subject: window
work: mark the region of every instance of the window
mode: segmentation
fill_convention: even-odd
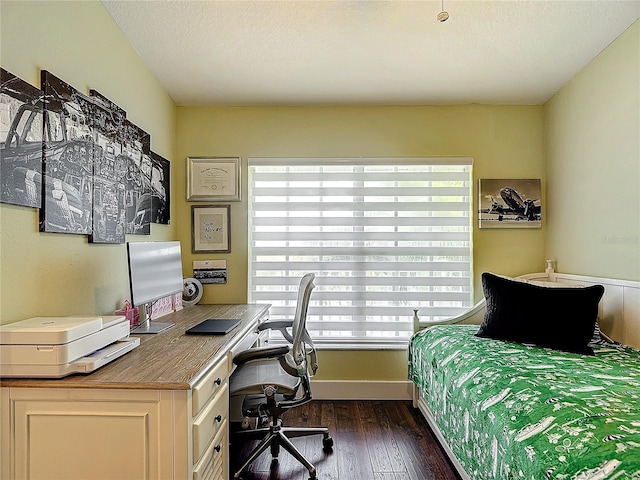
[[[404,348],[412,332],[413,309],[418,308],[421,319],[440,319],[461,313],[472,305],[471,246],[471,158],[331,159],[249,158],[249,297],[251,302],[272,304],[271,318],[291,318],[294,314],[298,283],[303,274],[314,271],[316,279],[307,318],[308,328],[317,345]]]

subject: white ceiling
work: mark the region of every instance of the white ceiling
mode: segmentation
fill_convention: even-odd
[[[442,24],[435,18],[442,9],[442,0],[279,1],[163,0],[145,1],[101,0],[126,37],[178,105],[419,105],[484,103],[489,104],[543,104],[640,16],[640,0],[443,0],[451,18]]]

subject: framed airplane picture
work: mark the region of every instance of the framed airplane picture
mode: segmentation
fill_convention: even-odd
[[[479,228],[540,228],[542,217],[541,192],[541,179],[479,179],[479,208],[478,212]]]

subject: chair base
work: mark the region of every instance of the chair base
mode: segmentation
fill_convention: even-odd
[[[233,479],[239,479],[245,470],[270,446],[272,461],[277,461],[281,446],[308,469],[311,480],[317,478],[316,468],[302,454],[291,441],[290,438],[319,434],[323,434],[323,447],[325,451],[330,451],[333,446],[333,440],[330,436],[328,428],[324,427],[284,427],[278,419],[274,425],[273,423],[268,427],[235,432],[239,437],[262,438],[260,442],[252,452],[248,458],[234,475]]]

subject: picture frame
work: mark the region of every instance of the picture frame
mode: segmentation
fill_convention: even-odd
[[[186,162],[187,175],[186,186],[186,201],[241,201],[241,157],[187,157]]]
[[[223,260],[209,260],[193,261],[193,278],[200,281],[201,284],[227,284],[227,260],[221,259]]]
[[[230,223],[231,215],[231,205],[193,205],[191,209],[192,211],[192,253],[231,253]]]
[[[541,189],[541,179],[479,179],[479,195],[478,210],[479,228],[541,228],[542,220]]]

